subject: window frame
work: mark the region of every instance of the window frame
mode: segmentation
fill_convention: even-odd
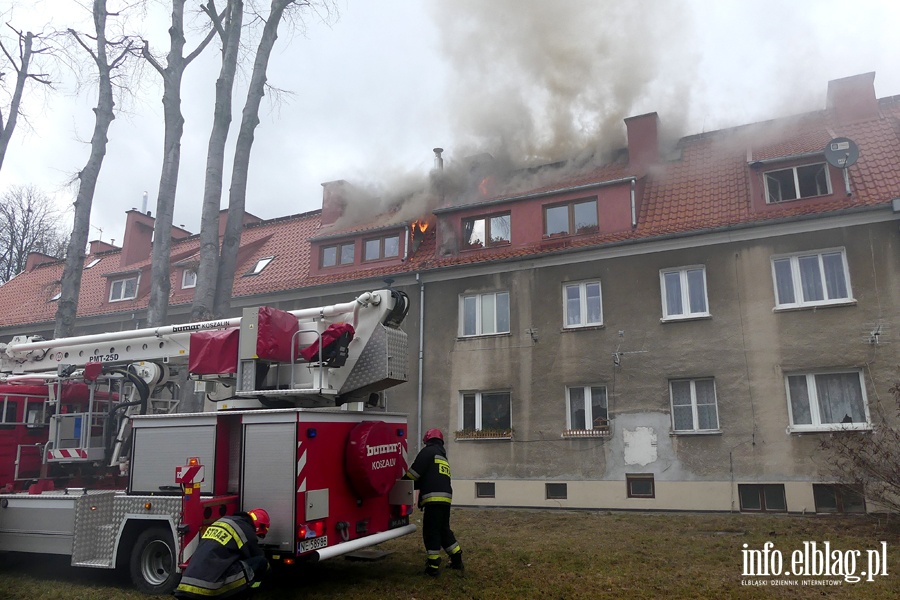
[[[244,277],[256,276],[260,274],[274,261],[275,257],[273,254],[272,256],[262,257],[258,259],[251,269],[244,273]]]
[[[610,424],[609,409],[609,399],[607,386],[602,384],[590,384],[582,385],[566,386],[566,426],[567,431],[604,431],[604,427],[608,428]],[[582,400],[584,404],[585,424],[585,428],[574,428],[572,421],[572,404],[573,400],[571,394],[572,389],[581,389],[583,394]],[[594,417],[593,412],[593,406],[592,402],[594,389],[603,389],[603,403],[606,413],[606,417]],[[605,423],[597,423],[598,420],[605,421]]]
[[[715,377],[708,377],[682,378],[674,378],[669,380],[670,401],[670,410],[672,433],[676,435],[705,434],[721,433],[718,405],[718,396],[715,381]],[[692,419],[692,429],[677,429],[675,415],[675,402],[674,384],[686,382],[690,384],[690,404]],[[713,402],[712,406],[715,408],[715,427],[708,429],[700,429],[699,411],[698,406],[708,406],[708,404],[702,405],[698,403],[697,388],[696,390],[697,382],[708,381],[712,382]],[[677,406],[687,406],[689,405],[681,404]]]
[[[320,247],[320,268],[325,269],[330,269],[355,264],[356,260],[356,244],[354,240],[353,242],[343,242],[335,244],[324,245]],[[325,265],[325,252],[330,249],[335,250],[335,264]],[[352,259],[348,261],[344,261],[344,255],[343,250],[348,247],[352,248]]]
[[[655,478],[653,473],[626,473],[626,484],[627,498],[635,498],[642,499],[655,498]],[[643,483],[650,482],[650,493],[637,493],[634,491],[633,484],[639,482]]]
[[[568,500],[567,483],[561,482],[545,482],[545,500]]]
[[[459,299],[458,324],[458,337],[463,338],[468,338],[484,336],[507,335],[511,333],[511,312],[510,299],[512,295],[507,291],[492,292],[469,294],[460,294]],[[485,332],[485,317],[483,313],[484,299],[489,296],[494,296],[493,307],[494,311],[492,320],[493,331]],[[474,299],[475,304],[474,325],[475,333],[466,333],[467,300]],[[506,299],[506,330],[500,330],[500,319],[498,319],[497,298],[504,295]]]
[[[191,289],[196,287],[197,281],[197,270],[190,268],[184,268],[182,274],[181,289]],[[193,274],[193,281],[189,284],[187,281],[188,275],[189,273]]]
[[[786,310],[825,306],[837,306],[855,303],[853,295],[848,261],[845,247],[840,247],[774,255],[770,259],[771,270],[775,300],[775,310]],[[846,291],[846,296],[831,298],[827,297],[829,292],[824,256],[840,254],[843,279],[843,285]],[[817,272],[819,289],[823,300],[804,300],[804,281],[800,265],[801,259],[816,257],[818,268]],[[782,302],[779,290],[779,273],[775,263],[789,260],[791,291],[793,295],[793,302]]]
[[[592,234],[599,232],[599,205],[597,197],[587,197],[549,204],[542,206],[542,215],[543,219],[542,230],[544,238],[563,237]],[[567,231],[550,233],[548,231],[548,211],[563,207],[567,208]],[[576,227],[575,207],[584,204],[593,204],[595,222],[591,225],[585,226],[590,231],[579,231]]]
[[[661,294],[662,314],[661,321],[665,322],[705,318],[711,317],[709,303],[708,284],[705,265],[697,264],[670,268],[660,269],[659,273]],[[691,305],[691,293],[689,273],[700,270],[702,276],[704,311],[692,312]],[[666,278],[670,274],[679,274],[680,298],[683,312],[669,314],[667,292],[668,288]]]
[[[867,514],[867,509],[864,491],[861,486],[842,484],[812,483],[815,510],[817,514]],[[820,497],[817,491],[822,491],[829,492],[833,495],[835,503],[835,509],[831,511],[830,507],[823,507],[820,503]],[[860,502],[861,510],[847,510],[846,496],[856,495]]]
[[[864,377],[862,369],[846,369],[844,370],[821,370],[785,373],[784,378],[789,421],[788,429],[790,433],[843,431],[863,431],[870,430],[872,426]],[[818,392],[817,375],[848,375],[850,374],[857,375],[865,422],[835,423],[823,423],[821,419]],[[806,380],[806,388],[811,424],[794,424],[794,409],[791,395],[790,378],[804,376]]]
[[[783,167],[776,169],[771,169],[763,172],[763,181],[765,201],[767,205],[777,205],[792,201],[829,196],[833,193],[833,189],[830,179],[830,170],[827,162],[824,161],[792,166]],[[814,176],[814,180],[818,180],[818,173],[823,171],[825,178],[825,192],[805,196],[801,196],[800,174],[799,169],[815,168],[820,167]],[[773,174],[792,171],[792,182],[796,196],[793,198],[782,198],[781,182]],[[770,180],[778,184],[777,190],[779,198],[775,200],[772,199],[773,193],[770,187]]]
[[[371,262],[375,261],[395,259],[400,256],[400,233],[385,235],[374,237],[364,239],[362,243],[362,263]],[[385,242],[389,239],[397,239],[397,253],[390,256],[385,256]],[[377,256],[373,257],[367,257],[369,242],[378,242],[378,248]]]
[[[109,303],[131,300],[137,298],[140,280],[140,275],[134,275],[128,277],[112,279],[110,282]],[[129,281],[134,281],[133,295],[129,296],[126,296],[127,284]],[[120,297],[113,297],[118,283],[121,284]]]
[[[511,211],[494,213],[463,218],[461,226],[462,243],[460,247],[464,250],[490,248],[500,246],[507,246],[511,244],[511,236],[512,232],[511,219]],[[492,234],[492,222],[496,219],[500,219],[506,217],[508,230],[506,233],[507,237],[495,240]],[[467,237],[466,233],[468,222],[473,224],[470,230],[469,239],[475,230],[474,223],[480,221],[484,221],[483,230],[484,241],[472,243]]]
[[[508,409],[508,424],[506,427],[500,426],[493,426],[485,428],[488,430],[495,430],[499,431],[512,430],[512,394],[510,390],[470,390],[466,391],[461,391],[459,395],[459,431],[465,431],[469,430],[478,431],[484,431],[484,415],[483,400],[485,395],[505,395]],[[474,427],[468,427],[466,421],[466,396],[474,396]]]
[[[563,329],[574,329],[603,326],[603,306],[602,287],[600,279],[577,282],[565,282],[562,286],[563,312]],[[599,304],[599,320],[595,322],[588,322],[587,286],[597,285]],[[568,289],[576,286],[579,288],[579,323],[573,324],[569,324],[569,300],[567,294]]]
[[[496,498],[496,486],[495,482],[475,482],[475,498]]]
[[[738,493],[739,507],[741,512],[763,513],[773,512],[784,513],[788,512],[785,489],[784,484],[770,484],[749,483],[745,484],[738,484]],[[751,490],[756,489],[760,508],[745,507],[744,501],[743,490]],[[784,508],[770,508],[767,503],[767,491],[780,491],[780,495]]]

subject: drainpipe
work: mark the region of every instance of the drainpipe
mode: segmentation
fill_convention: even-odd
[[[423,375],[424,353],[424,301],[425,293],[424,282],[418,272],[415,279],[419,282],[420,292],[419,307],[419,346],[418,369],[417,416],[417,448],[420,452],[422,448],[422,427],[423,405]]]
[[[637,223],[636,218],[635,192],[636,180],[632,178],[630,186],[630,204],[631,210],[632,228],[636,227]]]
[[[409,253],[409,247],[411,242],[412,232],[412,223],[404,225],[404,253],[402,261],[405,262],[407,261]]]

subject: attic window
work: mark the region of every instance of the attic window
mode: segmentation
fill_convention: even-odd
[[[369,239],[364,242],[364,260],[369,261],[395,257],[399,256],[399,244],[400,240],[399,235],[392,235],[373,239]]]
[[[323,268],[349,264],[353,264],[355,259],[355,243],[351,242],[323,247],[321,253],[321,265]]]
[[[61,295],[61,291],[57,291],[49,300],[51,302],[57,301],[60,299]]]
[[[497,215],[473,217],[463,220],[463,249],[474,249],[492,246],[509,244],[511,232],[510,225],[510,213]]]
[[[129,277],[112,281],[110,291],[109,301],[112,302],[134,299],[136,296],[138,285],[138,277]]]
[[[792,200],[831,194],[830,180],[826,163],[817,163],[810,165],[806,165],[771,171],[765,173],[765,182],[767,203],[772,204]]]
[[[263,271],[274,259],[274,256],[270,256],[263,258],[259,259],[253,268],[246,273],[245,272],[245,276],[257,275]]]
[[[548,237],[555,236],[594,233],[598,231],[598,216],[596,199],[587,200],[582,199],[562,204],[548,206],[544,207],[544,235]]]
[[[187,289],[196,287],[197,279],[197,272],[193,269],[184,269],[183,273],[182,282],[182,289]]]
[[[83,267],[83,270],[89,269],[93,267],[99,263],[102,259],[103,258],[95,258],[89,263]]]

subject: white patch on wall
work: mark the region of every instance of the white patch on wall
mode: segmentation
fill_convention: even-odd
[[[623,429],[624,453],[624,462],[628,465],[646,465],[657,461],[657,437],[652,427],[638,427],[633,430]]]

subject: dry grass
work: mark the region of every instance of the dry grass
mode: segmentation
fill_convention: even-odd
[[[657,514],[457,508],[453,513],[453,527],[464,549],[467,570],[464,578],[448,570],[436,581],[421,575],[424,558],[419,534],[382,545],[392,554],[376,562],[355,562],[337,558],[318,565],[279,573],[266,589],[256,596],[259,600],[291,600],[331,598],[346,600],[429,599],[469,598],[473,600],[639,598],[863,598],[896,598],[900,589],[900,528],[893,522],[866,516],[857,518],[710,514]],[[830,542],[832,548],[845,550],[878,548],[883,540],[888,544],[888,575],[872,582],[844,583],[837,587],[787,586],[750,587],[742,585],[742,544],[757,550],[770,540],[789,562],[790,552],[803,548],[803,541]],[[70,568],[60,559],[37,561],[13,555],[0,561],[0,597],[12,599],[132,599],[147,598],[126,588],[112,573]],[[421,526],[421,512],[415,518]]]

